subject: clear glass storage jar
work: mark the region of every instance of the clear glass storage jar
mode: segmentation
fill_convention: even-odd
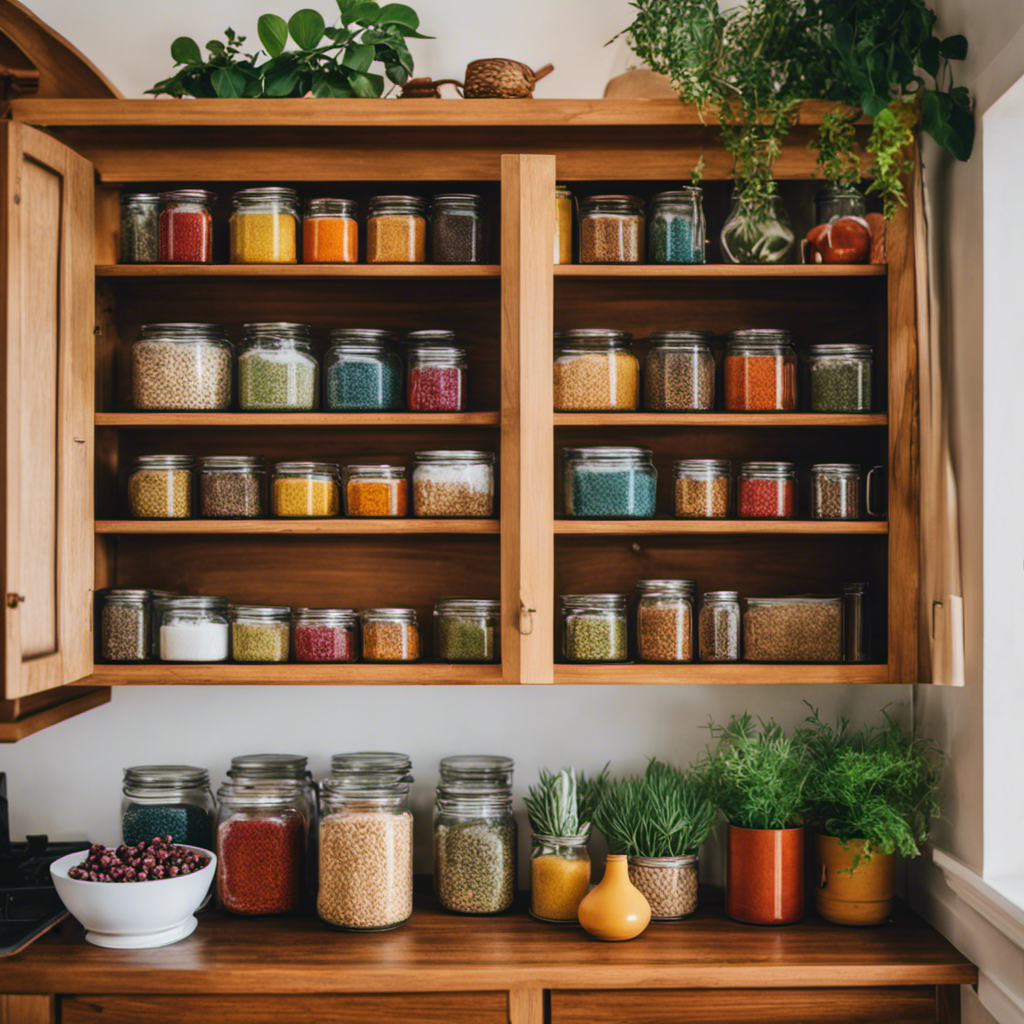
[[[160,632],[160,625],[163,608],[165,603],[168,598],[183,596],[176,593],[160,590],[154,590],[150,592],[151,622],[150,630],[151,646],[150,658],[159,660]]]
[[[414,412],[457,412],[465,410],[467,405],[468,367],[465,348],[456,343],[454,332],[439,330],[414,331],[406,336],[408,359],[408,410]]]
[[[313,348],[308,325],[287,323],[245,324],[243,344],[238,359],[238,391],[239,409],[247,411],[312,411],[318,407],[319,389],[319,366]]]
[[[420,640],[416,610],[411,608],[368,608],[360,611],[362,631],[362,651],[364,660],[374,662],[406,662],[418,660],[420,654]]]
[[[738,591],[707,591],[703,596],[703,601],[699,616],[698,630],[699,658],[705,662],[738,662],[740,655],[740,636],[741,618]]]
[[[232,606],[230,610],[233,661],[243,663],[286,663],[289,659],[291,608],[283,606]]]
[[[487,599],[445,598],[435,604],[433,615],[434,627],[435,655],[441,661],[461,663],[486,663],[497,662],[500,658],[500,601]]]
[[[375,328],[339,328],[331,331],[329,347],[324,360],[325,406],[328,411],[396,411],[403,408],[403,369],[401,356],[392,348],[393,336],[389,331]]]
[[[830,185],[819,190],[815,196],[815,224],[826,224],[841,217],[865,217],[867,213],[867,206],[864,194],[853,185],[842,186]]]
[[[657,193],[651,199],[648,221],[648,262],[654,264],[701,264],[705,262],[705,241],[706,229],[701,190],[700,186],[687,186],[677,190]]]
[[[102,595],[102,609],[100,615],[100,656],[103,661],[118,663],[147,661],[151,656],[152,644],[151,634],[152,614],[151,591],[141,589],[108,589]]]
[[[164,519],[189,519],[193,513],[193,471],[196,459],[187,455],[140,455],[135,458],[128,477],[127,488],[129,512],[133,518]]]
[[[851,582],[843,586],[843,627],[844,641],[843,660],[847,662],[866,662],[870,660],[870,634],[868,629],[867,604],[867,593],[869,585],[865,582]]]
[[[533,833],[531,843],[531,871],[530,914],[539,920],[559,924],[577,924],[579,905],[590,889],[591,861],[587,846],[590,837],[589,832],[576,836],[556,837]]]
[[[204,596],[178,596],[162,600],[159,624],[159,657],[161,661],[209,663],[227,661],[229,654],[228,602],[224,597]]]
[[[436,450],[415,453],[412,473],[413,515],[417,517],[440,518],[475,518],[492,516],[494,504],[494,453],[478,451]]]
[[[414,779],[411,773],[412,763],[409,755],[400,752],[380,751],[357,751],[332,754],[331,759],[331,777],[369,786],[383,782],[387,784],[396,783],[412,783]]]
[[[748,598],[743,616],[743,651],[745,660],[755,662],[833,663],[842,660],[842,599],[837,597],[793,596],[772,598]]]
[[[872,407],[873,350],[870,345],[846,343],[829,343],[809,346],[806,362],[810,399],[810,411],[824,413],[869,413]]]
[[[293,642],[296,661],[302,663],[345,663],[357,661],[359,656],[358,628],[359,620],[357,612],[351,609],[309,608],[296,608],[293,614]]]
[[[652,920],[661,921],[679,920],[695,913],[698,903],[698,859],[695,853],[677,857],[652,857],[630,856],[628,860],[628,873],[630,881],[646,898],[650,907]]]
[[[739,518],[750,519],[790,519],[795,517],[797,502],[797,476],[794,464],[786,462],[765,462],[743,462],[739,475],[737,494],[737,513]]]
[[[276,463],[272,474],[271,493],[271,511],[274,516],[289,518],[314,518],[333,517],[338,515],[340,502],[339,466],[334,463],[297,461]]]
[[[264,458],[256,456],[217,455],[200,458],[199,474],[200,516],[204,518],[259,518],[265,514],[267,476]]]
[[[159,260],[159,194],[122,192],[120,199],[120,263],[125,264],[156,264]]]
[[[859,464],[816,464],[811,467],[811,514],[813,519],[844,520],[855,520],[860,518],[860,494],[861,472]]]
[[[348,264],[358,262],[359,239],[356,202],[349,199],[323,197],[310,199],[307,204],[302,226],[303,246],[303,262],[307,264]]]
[[[689,580],[651,580],[637,580],[637,650],[640,661],[663,663],[692,662],[694,649],[693,628],[696,597],[696,582]]]
[[[574,211],[574,200],[573,195],[569,187],[563,184],[557,184],[555,190],[555,231],[553,261],[555,265],[564,265],[572,263],[572,254]]]
[[[457,784],[478,787],[511,790],[514,768],[514,760],[506,756],[473,754],[448,756],[440,759],[438,772],[440,785],[452,785]]]
[[[645,203],[640,197],[626,195],[597,195],[579,200],[580,240],[580,264],[642,263],[644,254],[645,224]]]
[[[383,195],[371,198],[368,205],[366,228],[367,239],[366,258],[368,263],[405,264],[424,263],[426,259],[427,215],[427,206],[422,198],[406,195]]]
[[[298,195],[294,189],[281,187],[255,187],[236,191],[232,197],[232,211],[230,219],[230,263],[235,264],[289,264],[297,262],[297,240],[300,211]]]
[[[560,598],[562,613],[562,654],[567,662],[580,663],[625,662],[628,656],[627,623],[627,597],[623,594],[588,594],[584,595],[564,595]]]
[[[160,206],[158,238],[159,263],[210,264],[213,257],[213,221],[212,208],[217,199],[216,193],[200,189],[180,189],[159,193]]]
[[[650,411],[710,411],[714,409],[716,364],[711,344],[713,336],[710,332],[680,330],[655,332],[651,335],[644,376],[644,396],[646,409]]]
[[[797,407],[797,355],[788,331],[773,329],[751,329],[732,332],[728,338],[724,360],[725,408],[729,411],[794,411]]]
[[[121,807],[122,843],[133,845],[159,837],[171,836],[171,843],[199,847],[206,850],[213,850],[213,830],[216,808],[207,769],[182,765],[141,765],[124,769]]]
[[[657,475],[650,450],[645,448],[597,446],[582,448],[565,448],[562,453],[563,473],[564,515],[577,518],[651,518],[655,515]]]
[[[234,350],[220,325],[195,323],[143,324],[139,339],[132,345],[132,379],[134,408],[140,411],[222,411],[230,408],[232,400],[232,367]]]
[[[345,488],[345,515],[352,517],[405,517],[408,513],[408,487],[406,470],[402,465],[349,465],[344,470]]]
[[[705,459],[678,460],[674,465],[674,513],[677,518],[692,519],[710,519],[727,518],[730,510],[731,482],[731,463],[727,460]]]
[[[484,200],[479,194],[437,194],[433,199],[431,219],[431,249],[432,261],[437,264],[476,264],[485,262],[486,240]]]
[[[628,332],[599,328],[583,328],[556,332],[553,373],[554,411],[635,411],[639,405],[639,364],[632,347],[632,337]]]

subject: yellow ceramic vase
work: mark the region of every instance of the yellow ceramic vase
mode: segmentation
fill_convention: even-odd
[[[622,941],[634,938],[644,931],[651,919],[651,910],[647,900],[629,879],[626,855],[608,855],[604,878],[580,903],[578,915],[581,926],[594,937],[606,941]]]
[[[891,914],[894,898],[894,880],[895,854],[873,853],[868,861],[862,859],[851,873],[852,857],[863,852],[863,840],[851,840],[844,847],[838,839],[818,833],[816,840],[819,874],[816,902],[817,911],[826,920],[838,924],[863,926],[883,924]]]

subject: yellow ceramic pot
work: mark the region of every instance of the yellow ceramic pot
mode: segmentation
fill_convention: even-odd
[[[869,860],[861,860],[851,874],[852,857],[862,853],[864,844],[862,840],[851,840],[844,846],[837,838],[818,834],[816,840],[819,873],[816,905],[818,913],[828,921],[839,924],[864,926],[885,923],[893,907],[895,854],[872,853]]]
[[[626,855],[608,855],[603,880],[580,902],[578,915],[581,926],[594,937],[607,941],[622,941],[634,938],[644,931],[651,919],[651,910],[647,900],[629,879]]]

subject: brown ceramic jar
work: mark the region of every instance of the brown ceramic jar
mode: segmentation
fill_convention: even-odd
[[[776,925],[793,923],[801,919],[804,912],[804,828],[768,829],[749,829],[730,824],[728,832],[728,859],[726,897],[726,912],[732,919],[753,924]]]

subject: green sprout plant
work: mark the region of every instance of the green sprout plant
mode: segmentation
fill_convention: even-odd
[[[584,772],[575,773],[571,767],[552,773],[546,769],[541,769],[538,783],[530,787],[524,801],[533,832],[538,835],[560,838],[568,838],[589,835],[597,804],[606,785],[608,770],[607,765],[599,775],[588,779]]]

